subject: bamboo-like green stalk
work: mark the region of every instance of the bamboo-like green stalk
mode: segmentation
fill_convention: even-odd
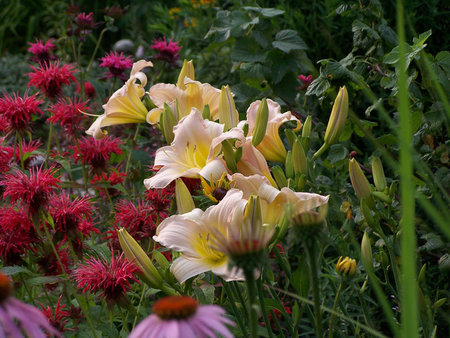
[[[414,189],[411,183],[413,176],[413,166],[411,146],[412,144],[412,138],[408,94],[405,54],[406,50],[403,5],[401,0],[397,0],[397,29],[399,41],[398,84],[399,91],[398,96],[399,126],[400,158],[400,183],[402,231],[401,246],[402,267],[401,314],[401,337],[410,338],[418,337],[418,306],[416,274],[416,237],[414,219],[415,210]]]

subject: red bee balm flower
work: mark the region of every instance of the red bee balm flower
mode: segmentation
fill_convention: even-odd
[[[84,90],[87,97],[91,99],[95,97],[96,93],[96,89],[95,88],[90,82],[86,81],[84,83]],[[81,87],[79,83],[77,85],[76,91],[77,93],[81,93]]]
[[[26,74],[30,77],[30,81],[28,84],[29,87],[32,86],[41,90],[48,98],[53,99],[60,95],[62,92],[62,85],[68,85],[72,82],[77,81],[73,75],[75,71],[71,65],[66,65],[60,66],[59,61],[56,61],[52,63],[52,62],[40,64],[39,68],[31,67],[34,72]]]
[[[50,107],[49,110],[53,115],[47,119],[54,124],[59,123],[70,135],[74,136],[77,130],[82,130],[81,122],[86,116],[81,112],[86,112],[90,109],[87,106],[87,101],[82,102],[81,99],[73,98],[66,99],[59,99],[58,102]]]
[[[52,50],[56,47],[53,43],[54,39],[50,39],[45,43],[41,40],[36,40],[36,43],[27,43],[31,46],[27,50],[32,53],[34,57],[30,58],[31,61],[40,62],[48,62],[56,58],[55,56],[51,55],[51,50]]]
[[[180,56],[179,52],[182,48],[182,46],[178,46],[179,42],[173,42],[173,39],[170,39],[168,43],[165,37],[153,41],[152,49],[157,51],[159,53],[155,57],[155,59],[165,61],[174,66],[176,65],[176,61],[178,60]]]
[[[11,206],[0,208],[0,256],[7,265],[12,264],[18,264],[21,260],[20,255],[31,249],[31,245],[36,241],[36,233],[33,225],[26,212],[22,206],[15,206]]]
[[[47,204],[48,199],[53,190],[59,187],[58,183],[60,182],[59,177],[54,176],[55,172],[54,168],[43,169],[41,168],[31,168],[28,177],[24,172],[17,170],[13,173],[5,175],[2,183],[1,184],[6,186],[5,190],[3,194],[3,198],[10,197],[12,203],[17,200],[21,200],[29,206],[29,212],[34,213]]]
[[[70,318],[71,316],[70,312],[63,310],[66,306],[64,304],[60,304],[62,295],[60,296],[56,305],[54,313],[50,306],[44,307],[40,302],[39,305],[40,305],[42,309],[42,313],[46,316],[50,324],[61,332],[68,331],[65,327],[68,322],[67,318]]]
[[[106,166],[110,159],[111,154],[122,154],[122,150],[118,147],[121,143],[120,139],[107,136],[102,139],[95,139],[89,136],[85,136],[79,140],[79,150],[76,146],[71,147],[74,152],[72,156],[77,162],[80,158],[83,163],[87,163],[92,166],[93,169],[97,171],[99,170],[102,171],[106,169]]]
[[[108,79],[109,78],[117,77],[123,80],[127,80],[127,76],[123,73],[126,69],[130,69],[133,65],[133,60],[130,56],[125,57],[122,52],[119,54],[116,52],[111,52],[101,59],[102,62],[98,66],[103,67],[110,69],[105,75]]]
[[[122,200],[116,205],[115,223],[118,228],[122,227],[126,229],[136,240],[140,240],[151,237],[155,235],[156,225],[155,223],[156,219],[155,211],[149,203],[144,201],[138,200],[136,204],[134,204],[130,201]]]
[[[49,199],[49,205],[48,210],[53,219],[56,232],[60,235],[66,235],[72,238],[77,238],[80,233],[83,235],[82,230],[89,228],[84,222],[85,220],[91,223],[92,211],[92,207],[90,203],[90,197],[86,196],[81,197],[77,197],[73,200],[71,200],[69,195],[64,192],[58,195],[52,195]],[[90,228],[95,231],[93,225]]]
[[[127,302],[125,295],[126,292],[131,289],[130,281],[135,281],[139,283],[134,274],[139,271],[138,267],[133,263],[128,261],[123,254],[118,257],[112,256],[110,263],[102,259],[90,258],[84,265],[80,265],[74,272],[75,278],[78,284],[78,289],[83,289],[83,294],[87,291],[93,292],[102,291],[100,296],[106,300],[109,306],[116,304],[123,305]]]
[[[6,122],[5,131],[29,131],[32,119],[32,115],[42,114],[44,113],[38,107],[44,102],[36,98],[37,94],[30,96],[26,93],[21,98],[18,93],[14,93],[12,97],[6,93],[0,100],[0,116]]]

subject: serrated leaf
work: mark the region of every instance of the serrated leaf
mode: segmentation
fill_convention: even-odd
[[[236,39],[236,43],[232,53],[231,57],[233,61],[244,62],[259,62],[263,63],[265,60],[265,53],[258,44],[249,39],[243,38]]]
[[[322,76],[320,76],[314,80],[312,82],[308,87],[307,92],[306,90],[306,95],[311,96],[311,95],[315,95],[319,97],[323,95],[324,92],[330,88],[330,83],[326,77],[321,75]]]
[[[273,47],[281,50],[286,53],[288,53],[293,50],[304,50],[308,49],[306,44],[298,35],[296,31],[292,30],[282,30],[276,34],[275,39],[272,43]]]

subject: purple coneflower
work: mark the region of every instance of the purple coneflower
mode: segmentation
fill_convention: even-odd
[[[5,337],[19,338],[24,336],[24,332],[28,337],[43,338],[47,337],[48,335],[52,336],[61,337],[60,333],[54,328],[50,324],[44,314],[36,308],[20,301],[10,296],[12,292],[12,287],[10,279],[0,272],[0,336]]]
[[[224,337],[234,337],[225,325],[235,325],[232,321],[224,317],[225,311],[220,307],[216,305],[199,305],[195,299],[187,296],[170,296],[161,299],[156,302],[153,307],[153,314],[149,316],[139,323],[131,333],[128,338],[152,337],[167,338],[178,338],[217,337],[219,334]]]

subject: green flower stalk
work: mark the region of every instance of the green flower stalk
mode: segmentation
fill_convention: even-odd
[[[324,143],[320,149],[312,156],[314,160],[320,156],[323,152],[333,144],[334,144],[339,137],[344,127],[346,120],[347,120],[349,104],[348,99],[348,93],[345,86],[339,89],[339,92],[334,102],[331,113],[326,130],[324,139]]]

